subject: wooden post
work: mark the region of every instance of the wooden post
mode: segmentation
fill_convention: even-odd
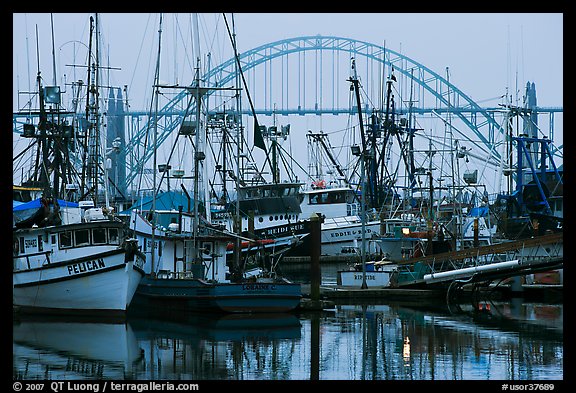
[[[310,320],[311,324],[310,347],[310,380],[320,380],[320,315],[317,313],[313,313]]]
[[[320,268],[321,238],[321,218],[314,212],[310,217],[310,254],[311,294],[311,301],[318,301],[320,296],[321,271]]]
[[[479,247],[479,221],[478,223],[479,218],[477,216],[474,220],[473,225],[473,247]]]

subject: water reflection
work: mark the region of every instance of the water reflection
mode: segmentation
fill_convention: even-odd
[[[280,380],[289,378],[289,363],[285,360],[291,357],[295,349],[295,344],[301,337],[301,323],[295,315],[287,313],[269,314],[234,314],[224,315],[204,313],[184,313],[174,314],[166,309],[160,314],[131,317],[130,322],[134,329],[139,345],[143,348],[146,367],[144,371],[137,374],[137,378],[148,379],[238,380],[249,379],[271,379]]]
[[[56,380],[79,379],[122,379],[131,378],[133,370],[137,370],[142,366],[143,354],[129,323],[116,321],[102,322],[85,319],[76,319],[52,317],[22,317],[15,320],[13,324],[13,379],[43,379]]]
[[[19,319],[14,321],[13,352],[13,378],[18,379],[39,379],[240,380],[563,380],[563,304],[526,303],[514,298],[514,301],[459,305],[450,308],[425,303],[391,302],[383,304],[339,304],[333,311],[278,314],[231,315],[223,314],[174,313],[169,310],[138,310],[129,314],[126,321],[109,323],[66,319]]]
[[[419,305],[408,306],[396,303],[382,305],[340,305],[336,313],[323,321],[322,326],[331,326],[335,329],[326,330],[321,336],[323,358],[320,370],[320,379],[403,380],[516,380],[563,379],[563,305],[493,303],[490,311],[476,309],[472,307],[461,307],[459,312],[449,313],[441,307],[432,308]],[[358,353],[362,356],[338,356],[339,353]]]

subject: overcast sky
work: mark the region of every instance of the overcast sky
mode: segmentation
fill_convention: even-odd
[[[475,100],[487,99],[512,86],[517,75],[520,80],[536,82],[539,104],[549,106],[562,104],[563,72],[563,15],[556,13],[481,14],[475,13],[401,14],[363,13],[303,14],[236,13],[234,19],[239,52],[278,40],[307,35],[331,35],[365,41],[387,47],[403,54],[441,74],[449,66],[453,83]],[[109,65],[122,69],[111,73],[116,84],[129,86],[133,96],[142,95],[135,85],[145,85],[147,81],[135,79],[142,71],[154,68],[157,44],[158,14],[100,14],[103,52]],[[15,91],[28,89],[29,73],[33,84],[37,69],[36,54],[36,26],[38,30],[42,76],[50,81],[53,77],[50,13],[29,14],[14,14],[13,57]],[[56,14],[52,15],[54,23],[54,44],[57,61],[57,74],[72,74],[71,68],[66,66],[73,48],[81,55],[78,45],[88,45],[89,14]],[[199,14],[200,46],[202,52],[212,52],[214,57],[226,56],[226,60],[231,52],[222,14]],[[190,14],[164,14],[163,45],[168,46],[170,41],[191,39]],[[168,60],[161,66],[173,72],[174,65]],[[228,23],[232,21],[232,15],[227,13]],[[82,65],[83,58],[75,60]],[[74,40],[81,42],[74,47]]]
[[[450,68],[450,82],[482,106],[496,106],[499,101],[494,99],[507,92],[513,93],[517,87],[522,95],[527,81],[535,82],[539,106],[563,106],[563,13],[389,13],[238,13],[233,16],[239,53],[278,40],[308,35],[329,35],[354,39],[385,46],[408,57],[441,75],[445,74],[446,67]],[[158,14],[132,13],[128,14],[99,14],[104,64],[121,69],[110,72],[110,85],[127,86],[132,109],[145,109],[149,105],[158,45]],[[163,48],[170,48],[170,42],[181,41],[182,47],[164,51],[161,68],[166,82],[189,83],[194,56],[190,55],[198,40],[201,53],[211,52],[213,63],[219,63],[231,57],[232,53],[222,14],[202,14],[198,18],[199,35],[195,37],[192,14],[163,14]],[[40,66],[45,85],[52,85],[54,64],[52,54],[51,15],[47,13],[13,14],[13,71],[14,111],[25,102],[25,96],[16,92],[34,90],[37,68],[36,43],[36,28],[39,36]],[[69,64],[86,64],[81,48],[87,46],[90,14],[54,13],[53,17],[57,84],[86,78],[85,68],[69,68]],[[555,117],[555,132],[561,145],[563,123],[561,114]],[[232,14],[226,14],[228,22],[232,24]],[[311,118],[305,127],[313,127]]]

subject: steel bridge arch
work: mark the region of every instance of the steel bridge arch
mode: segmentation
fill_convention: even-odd
[[[362,56],[389,66],[394,66],[394,70],[412,79],[435,97],[444,105],[449,108],[456,102],[465,104],[463,108],[460,104],[459,111],[455,111],[454,115],[459,117],[476,135],[479,140],[490,149],[494,138],[487,139],[478,129],[487,125],[492,128],[502,132],[502,126],[497,123],[492,114],[482,108],[459,89],[443,77],[427,67],[396,51],[374,44],[353,39],[333,36],[322,36],[318,35],[292,38],[281,40],[256,47],[240,54],[239,59],[242,70],[246,71],[261,64],[282,56],[286,56],[292,53],[315,50],[342,51],[352,53],[355,57]],[[160,130],[157,143],[161,144],[168,136],[181,122],[181,116],[174,117],[177,105],[188,97],[189,93],[184,89],[158,112],[158,126]],[[209,71],[201,78],[207,82],[208,87],[224,86],[236,79],[235,59],[231,58]],[[150,126],[147,122],[126,145],[125,152],[129,157],[142,149],[147,131]],[[139,171],[130,163],[139,162],[147,162],[153,153],[153,149],[149,147],[145,151],[143,157],[133,157],[127,160],[127,184],[131,184]],[[462,108],[471,110],[473,121],[467,118],[463,113]],[[478,123],[475,114],[480,114],[482,122]],[[165,125],[160,125],[161,119],[165,119]],[[492,154],[499,158],[498,153],[493,150]],[[450,93],[455,99],[449,100]],[[191,108],[192,114],[195,109]]]
[[[261,45],[240,54],[239,61],[243,71],[249,70],[261,64],[282,56],[287,56],[292,53],[316,50],[324,51],[340,51],[347,52],[357,57],[361,56],[388,66],[394,66],[395,71],[409,78],[421,86],[449,110],[454,109],[453,114],[461,119],[464,124],[473,131],[479,140],[490,150],[494,137],[494,129],[502,133],[502,127],[496,121],[491,113],[477,104],[459,89],[443,77],[425,66],[391,49],[363,41],[342,37],[317,35],[291,38]],[[126,184],[131,185],[138,174],[139,170],[151,157],[154,150],[152,146],[146,146],[145,139],[154,117],[150,113],[147,121],[127,142],[122,153],[126,155]],[[160,109],[156,118],[159,132],[157,141],[160,146],[181,122],[184,112],[178,108],[190,93],[185,88]],[[207,87],[222,87],[236,79],[235,57],[232,57],[206,73],[201,79],[206,82]],[[486,125],[490,126],[489,139],[478,130]],[[194,113],[196,104],[192,103],[189,113]],[[499,158],[498,152],[492,151],[493,156]],[[464,115],[469,112],[471,120]],[[478,113],[482,120],[478,122]],[[143,151],[143,156],[136,156]],[[448,97],[454,97],[449,102]]]

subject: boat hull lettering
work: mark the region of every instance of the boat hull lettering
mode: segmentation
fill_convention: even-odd
[[[276,286],[274,284],[262,283],[248,283],[246,284],[242,284],[242,290],[249,291],[272,290],[276,290]]]
[[[89,271],[99,270],[100,269],[105,268],[105,264],[104,259],[100,258],[96,260],[89,261],[73,264],[68,266],[68,274],[73,275],[83,273]]]

